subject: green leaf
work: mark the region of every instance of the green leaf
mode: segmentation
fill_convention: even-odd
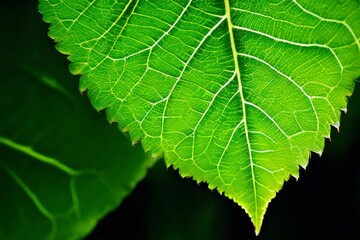
[[[153,164],[154,160],[143,153],[139,147],[133,148],[124,136],[108,124],[103,115],[95,112],[85,97],[78,94],[76,78],[64,73],[67,63],[58,56],[44,34],[44,30],[39,14],[35,20],[36,5],[32,4],[32,8],[16,8],[16,15],[9,8],[0,15],[8,20],[20,13],[23,17],[4,25],[1,44],[7,47],[1,49],[0,114],[0,239],[80,239],[91,231],[99,219],[118,206],[140,180],[144,177],[147,168]],[[10,37],[17,36],[17,30],[23,34],[21,39]],[[28,44],[17,44],[25,39]]]
[[[70,57],[72,74],[82,74],[80,83],[82,92],[86,90],[95,109],[106,109],[109,122],[118,122],[121,130],[129,132],[132,140],[141,142],[145,150],[156,156],[164,155],[166,164],[179,168],[180,174],[185,177],[192,176],[197,182],[204,181],[242,206],[250,216],[258,234],[268,204],[290,176],[298,177],[299,166],[306,168],[311,151],[321,154],[324,144],[324,137],[329,137],[331,125],[339,127],[340,109],[346,110],[347,98],[354,89],[354,79],[360,75],[360,21],[359,0],[335,1],[290,0],[282,1],[141,1],[106,1],[40,0],[40,9],[45,21],[51,23],[49,35],[59,43],[57,49]]]

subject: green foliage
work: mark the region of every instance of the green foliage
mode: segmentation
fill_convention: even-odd
[[[35,2],[24,0],[20,5],[10,2],[1,2],[0,19],[3,24],[0,52],[0,204],[0,239],[54,238],[63,239],[85,236],[93,227],[98,219],[117,206],[121,200],[144,174],[146,167],[152,165],[152,160],[143,158],[143,154],[133,148],[119,132],[109,127],[102,114],[96,114],[84,98],[78,95],[77,78],[66,74],[67,62],[55,52],[46,35],[46,25],[39,25],[40,15],[37,11]],[[351,99],[349,110],[342,123],[341,134],[334,135],[321,161],[312,161],[310,171],[297,182],[293,179],[279,195],[269,210],[261,234],[264,238],[327,237],[345,239],[356,234],[359,196],[358,165],[359,154],[356,143],[359,130],[359,87]],[[125,222],[113,222],[118,236],[126,232],[140,240],[142,235],[150,239],[228,239],[251,238],[253,233],[246,233],[251,228],[250,224],[232,202],[205,189],[207,185],[201,184],[202,189],[191,185],[191,180],[176,180],[158,164],[148,175],[148,179],[120,209],[128,208],[129,200],[135,207],[135,212],[121,214]],[[337,15],[347,15],[346,22],[356,36],[360,35],[356,26],[358,10],[356,1],[346,1],[342,7],[333,5],[317,14],[328,17],[328,11],[340,9]],[[279,9],[281,5],[269,7],[263,0],[264,7],[249,5],[249,11],[241,13],[251,17],[252,25],[259,21],[265,23],[264,16],[268,9],[278,9],[278,13],[271,12],[272,18],[289,16]],[[356,42],[342,56],[341,60],[346,62],[343,73],[358,75],[358,59],[351,60],[352,50]],[[323,64],[321,71],[331,68],[325,63],[333,57],[320,51],[312,54],[315,62]],[[80,174],[91,169],[104,175],[113,190],[104,189],[99,178]],[[252,62],[242,66],[242,56],[239,60],[241,78],[252,79],[247,73],[246,68],[263,69]],[[339,30],[333,39],[344,41],[349,34],[346,25],[344,31]],[[264,68],[260,77],[252,80],[255,86],[268,76],[271,69]],[[321,30],[318,34],[307,33],[310,38],[327,38],[331,32]],[[295,79],[312,79],[310,67]],[[200,2],[192,2],[184,16],[194,16],[194,5]],[[93,239],[106,239],[106,234],[113,239],[111,231],[106,230]],[[285,45],[275,54],[282,55],[288,51],[289,46]],[[293,22],[298,16],[292,15],[288,20],[282,19],[281,24]],[[328,77],[338,70],[323,75],[313,71],[313,76]],[[194,106],[201,103],[200,99],[189,98],[185,101],[193,102]],[[167,37],[183,30],[175,26]],[[299,55],[294,55],[285,63],[288,67]],[[182,78],[178,85],[183,87],[188,79]],[[211,106],[203,121],[215,110]],[[256,7],[260,14],[254,16],[252,7]],[[299,39],[307,37],[305,31],[298,35]],[[285,102],[287,97],[282,95],[292,92],[282,92],[280,96]],[[206,79],[199,78],[204,86],[208,87]],[[337,26],[334,22],[322,23],[328,26]],[[239,36],[234,28],[234,39],[243,35],[245,31]],[[132,94],[139,93],[140,82]],[[336,53],[342,52],[341,47],[334,47]],[[343,75],[343,79],[351,79],[353,75]],[[175,38],[175,48],[182,49]],[[189,32],[183,38],[195,37]],[[151,56],[151,64],[159,62]],[[265,87],[261,94],[266,94],[269,88]],[[270,46],[266,53],[274,54]],[[256,46],[260,54],[264,48]],[[198,92],[194,91],[192,96],[199,97]],[[159,47],[166,46],[165,42],[159,43]],[[126,27],[132,26],[130,18]],[[274,22],[274,28],[281,29],[278,25]],[[180,26],[186,26],[182,18]],[[346,155],[351,149],[357,151]],[[91,30],[83,32],[85,37]],[[296,6],[289,2],[287,6]],[[351,9],[350,15],[345,9]],[[296,37],[296,31],[290,34]],[[354,48],[355,57],[358,50]],[[95,21],[103,21],[97,17]],[[197,59],[197,52],[193,59]]]
[[[360,63],[359,59],[360,13],[359,2],[355,0],[345,2],[333,1],[321,2],[308,0],[267,2],[241,1],[127,1],[111,3],[106,1],[89,2],[68,0],[41,0],[40,9],[45,21],[51,23],[49,35],[58,42],[57,50],[69,55],[71,72],[82,75],[80,85],[81,91],[87,91],[93,105],[97,110],[106,109],[109,122],[118,122],[121,131],[127,131],[135,142],[140,140],[145,150],[151,152],[153,156],[164,156],[167,164],[178,168],[182,176],[190,176],[199,182],[204,181],[242,206],[250,216],[258,234],[268,204],[290,176],[298,177],[299,166],[306,168],[311,151],[321,154],[324,144],[324,137],[330,137],[330,125],[339,127],[340,109],[346,110],[347,98],[354,89],[354,79],[360,75]]]
[[[126,137],[109,126],[103,115],[95,112],[85,97],[78,93],[76,79],[64,71],[66,62],[57,56],[52,44],[47,44],[45,30],[33,22],[34,17],[22,16],[23,29],[14,23],[17,28],[10,24],[3,30],[4,37],[1,43],[8,48],[1,48],[1,57],[0,114],[1,118],[0,135],[0,239],[79,239],[88,234],[94,227],[99,219],[115,208],[144,176],[147,168],[153,164],[154,160],[147,156],[138,148],[131,147]],[[27,40],[27,45],[19,44],[23,39],[10,37],[18,31],[22,33],[22,38]],[[9,17],[8,12],[0,15]],[[61,71],[56,70],[60,67]]]

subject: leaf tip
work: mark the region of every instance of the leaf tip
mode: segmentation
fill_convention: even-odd
[[[260,218],[256,219],[256,221],[253,221],[254,226],[255,230],[255,235],[258,236],[261,230],[263,219],[263,218],[258,219]]]
[[[255,227],[255,235],[258,236],[260,232],[260,226],[259,228]]]

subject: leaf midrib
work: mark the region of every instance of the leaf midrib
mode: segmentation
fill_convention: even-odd
[[[244,97],[239,66],[238,59],[238,54],[236,50],[236,46],[233,31],[233,26],[231,18],[230,7],[229,0],[224,0],[225,6],[225,13],[227,20],[229,35],[233,57],[235,67],[235,71],[237,76],[239,92],[240,97],[243,111],[243,117],[242,122],[243,122],[246,140],[249,157],[251,171],[251,175],[254,194],[255,215],[255,219],[254,224],[255,224],[256,234],[258,234],[260,227],[258,221],[258,213],[257,192],[256,183],[254,169],[253,159],[252,155],[250,142],[246,116],[246,108],[245,104],[246,102]]]

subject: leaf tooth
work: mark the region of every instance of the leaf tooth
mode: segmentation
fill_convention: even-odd
[[[133,139],[132,142],[133,147],[134,146],[138,144],[140,142],[140,138],[136,138],[138,139]]]
[[[323,138],[328,139],[330,142],[331,140],[331,131],[330,130],[326,132],[327,133],[323,135]]]
[[[297,182],[298,178],[299,180],[299,171],[296,172],[298,173],[292,173],[291,176],[293,176]],[[290,175],[287,179],[284,179],[284,182],[288,181],[290,179]],[[303,166],[299,165],[305,170],[306,166]]]
[[[158,160],[164,157],[164,154],[162,150],[157,150],[157,151],[153,148],[150,146],[145,145],[143,141],[141,141],[141,138],[139,142],[142,148],[145,152],[146,153],[150,155],[153,159],[157,161]]]
[[[125,134],[132,143],[133,146],[140,144],[145,153],[149,154],[154,160],[157,160],[163,157],[164,153],[162,148],[154,148],[153,146],[144,143],[143,138],[139,132],[136,128],[129,125],[126,126],[122,125],[120,121],[115,118],[114,114],[111,114],[111,106],[109,106],[105,109],[106,113],[106,117],[108,121],[112,124],[115,123],[117,124],[117,128],[124,134]]]
[[[86,65],[82,63],[72,62],[69,65],[69,71],[74,75],[83,75],[84,73],[84,71],[83,71]],[[62,54],[69,55],[68,59],[72,56],[68,54],[70,53],[65,53],[61,52],[64,53]]]
[[[217,186],[216,188],[216,185],[210,183],[205,180],[204,180],[200,177],[195,178],[195,176],[191,173],[186,172],[185,170],[174,164],[168,163],[166,160],[165,163],[167,168],[173,167],[172,168],[176,171],[178,171],[179,175],[183,178],[189,178],[196,182],[198,185],[204,182],[211,191],[215,189],[217,189],[220,194],[222,194],[224,191],[219,190]],[[168,159],[165,155],[165,160]]]
[[[151,157],[155,159],[159,159],[162,158],[162,154],[154,153],[153,154],[152,152]]]
[[[251,215],[249,211],[244,207],[243,202],[242,202],[234,195],[230,193],[226,192],[224,186],[219,186],[213,183],[206,181],[204,177],[198,175],[194,175],[194,173],[191,173],[191,174],[182,168],[180,168],[175,164],[171,164],[166,161],[165,161],[167,168],[172,167],[173,167],[173,169],[178,171],[180,176],[183,178],[190,178],[196,182],[197,184],[204,183],[206,184],[208,188],[212,191],[215,189],[219,192],[220,195],[224,195],[225,196],[240,206],[245,212],[250,219],[253,224],[256,236],[258,236],[261,229],[261,228],[265,214],[269,204],[271,201],[276,195],[276,194],[271,198],[264,208],[265,208],[264,214],[257,219],[257,221],[251,217],[254,215]],[[283,183],[291,178],[289,173],[288,175],[283,181]],[[168,159],[166,155],[165,156],[165,160]],[[276,190],[276,193],[279,192],[280,188],[279,190]],[[297,176],[298,179],[298,173],[296,176]]]
[[[334,126],[332,127],[336,128],[337,131],[340,132],[340,123],[338,122],[334,123],[332,123],[331,126]],[[330,137],[329,136],[329,138],[330,138]]]
[[[118,129],[124,134],[128,134],[129,133],[129,129],[127,128],[120,129],[120,128]],[[110,121],[109,122],[115,123],[119,123],[114,119]]]
[[[116,120],[114,118],[110,118],[109,120],[108,118],[108,122],[112,125],[113,124],[117,124]],[[120,130],[119,128],[120,131],[125,134],[126,132],[125,130],[125,132]]]
[[[110,105],[103,110],[106,112],[106,117],[109,123],[112,124],[117,124],[117,128],[130,140],[133,146],[140,144],[145,153],[149,154],[154,160],[157,160],[163,157],[163,152],[164,151],[160,150],[155,151],[151,146],[145,145],[143,141],[142,142],[142,137],[136,132],[134,128],[129,128],[129,126],[124,126],[126,127],[121,126],[120,122],[112,115],[110,115],[109,110],[108,112]]]
[[[88,87],[82,87],[84,88],[80,88],[79,90],[82,95],[86,94],[88,91],[89,90]]]
[[[311,151],[313,152],[318,155],[320,156],[318,157],[321,157],[323,152],[323,150],[321,149],[316,151]]]

